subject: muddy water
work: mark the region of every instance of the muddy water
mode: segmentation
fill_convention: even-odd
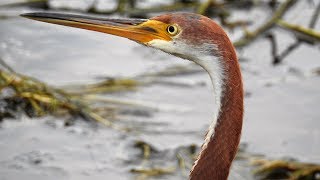
[[[60,121],[51,117],[33,120],[23,116],[17,121],[5,121],[1,124],[0,135],[0,179],[131,179],[135,179],[138,175],[130,172],[131,168],[156,167],[174,167],[177,163],[173,153],[178,149],[194,144],[201,146],[204,134],[213,114],[214,105],[211,85],[207,74],[203,71],[198,73],[161,78],[162,82],[144,87],[140,87],[137,91],[110,95],[108,97],[133,100],[158,106],[158,110],[150,113],[128,113],[120,116],[118,124],[136,129],[133,133],[125,133],[103,127],[95,127],[79,120],[74,126],[65,128]],[[320,55],[319,46],[303,45],[287,57],[282,65],[275,67],[271,65],[270,44],[266,39],[259,39],[239,52],[247,96],[245,100],[245,114],[242,143],[247,145],[246,151],[255,154],[262,154],[270,158],[288,157],[304,161],[320,163],[320,114],[319,110],[320,94],[320,77],[311,73],[320,66]],[[18,72],[35,77],[52,85],[63,85],[73,83],[93,82],[102,77],[130,77],[176,65],[187,65],[191,62],[184,61],[155,50],[150,49],[124,39],[98,33],[41,23],[15,17],[0,21],[0,56]],[[287,20],[304,25],[314,8],[301,3],[286,16]],[[236,160],[233,166],[230,179],[252,179],[249,166],[246,161]],[[158,151],[147,164],[141,161],[140,152],[133,144],[137,141],[145,141]],[[282,49],[294,41],[294,37],[279,28],[274,30]],[[149,179],[186,179],[188,173],[178,172]],[[251,17],[267,18],[261,10],[250,11]],[[233,40],[238,37],[239,31],[229,32]],[[239,12],[239,17],[245,16],[244,12]],[[316,29],[320,29],[319,22]]]

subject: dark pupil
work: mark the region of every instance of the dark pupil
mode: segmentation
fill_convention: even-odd
[[[171,26],[168,28],[169,32],[173,33],[175,30],[176,29],[172,26]]]

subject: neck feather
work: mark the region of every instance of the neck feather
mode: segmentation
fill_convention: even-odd
[[[213,86],[215,97],[216,106],[215,113],[213,120],[209,127],[204,143],[196,161],[195,162],[191,171],[190,178],[194,180],[203,179],[227,179],[231,164],[236,154],[239,143],[242,126],[243,112],[243,90],[240,69],[234,49],[230,43],[221,44],[219,49],[225,48],[220,57],[214,58],[211,56],[207,56],[194,60],[198,64],[206,70],[210,76]]]

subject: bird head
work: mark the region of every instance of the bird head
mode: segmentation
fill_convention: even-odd
[[[21,16],[40,21],[56,24],[74,27],[110,34],[130,39],[144,45],[155,48],[182,58],[192,60],[202,56],[213,53],[217,55],[217,50],[221,40],[219,34],[225,35],[224,31],[214,22],[208,18],[200,15],[188,13],[178,13],[162,15],[149,19],[110,19],[86,16],[82,15],[76,15],[57,13],[28,13]]]

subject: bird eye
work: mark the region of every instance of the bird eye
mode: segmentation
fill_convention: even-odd
[[[176,35],[178,32],[178,27],[174,25],[169,25],[167,28],[167,32],[171,35]]]

